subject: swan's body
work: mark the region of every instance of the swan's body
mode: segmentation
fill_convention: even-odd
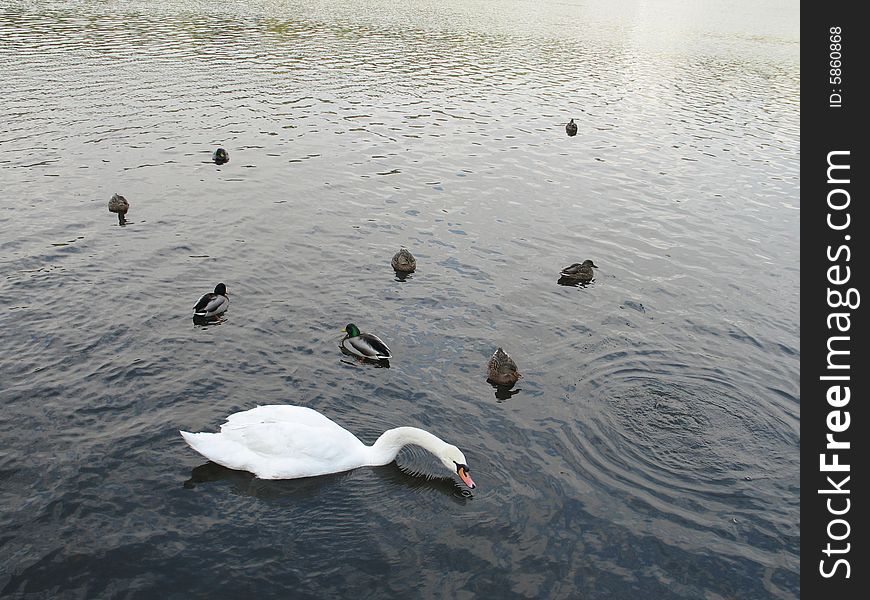
[[[498,385],[514,385],[522,376],[518,371],[517,365],[511,357],[499,346],[488,363],[488,379],[492,382]]]
[[[230,415],[222,426],[220,433],[199,433],[179,432],[190,446],[209,460],[231,469],[248,471],[263,479],[289,479],[337,473],[365,466],[385,465],[393,461],[401,448],[410,444],[418,445],[432,453],[451,471],[458,474],[465,484],[474,488],[464,456],[460,450],[430,433],[414,427],[399,427],[385,431],[372,446],[365,445],[353,434],[318,412],[306,407],[290,405],[267,405]]]
[[[220,147],[213,152],[212,158],[214,162],[219,165],[223,164],[229,161],[228,152],[224,148]]]
[[[194,307],[194,317],[209,318],[219,315],[227,310],[229,303],[225,284],[219,283],[215,288],[214,293],[207,293],[200,297]]]
[[[416,261],[413,255],[406,248],[401,248],[393,257],[391,261],[391,265],[396,272],[407,273],[413,272],[416,268]]]
[[[574,136],[577,134],[578,128],[577,124],[575,123],[573,117],[566,126],[566,132],[568,136]]]
[[[582,263],[575,263],[563,269],[560,274],[562,277],[585,282],[591,281],[594,277],[593,267],[598,268],[594,264],[592,260],[586,260]]]
[[[389,348],[378,336],[368,333],[363,333],[353,324],[348,324],[344,329],[346,335],[341,342],[341,346],[350,353],[361,358],[379,360],[387,360],[392,358],[391,352]]]

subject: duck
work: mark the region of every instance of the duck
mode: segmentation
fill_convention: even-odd
[[[354,355],[364,359],[387,360],[392,358],[391,352],[387,345],[376,335],[368,333],[362,333],[355,324],[349,323],[342,331],[346,333],[345,337],[341,340],[341,347]]]
[[[513,385],[523,376],[517,371],[517,366],[513,359],[499,346],[488,363],[488,380],[498,385]]]
[[[565,129],[568,136],[574,136],[577,134],[578,128],[577,124],[575,123],[573,117],[566,125]]]
[[[224,283],[218,283],[215,287],[213,293],[207,293],[201,296],[194,306],[194,317],[205,318],[210,318],[222,314],[227,310],[229,303],[226,287]]]
[[[563,269],[560,273],[562,277],[574,280],[586,282],[591,281],[594,276],[593,268],[599,268],[593,262],[592,260],[586,260],[582,263],[575,263]]]
[[[218,433],[180,431],[181,436],[192,449],[211,461],[230,469],[252,472],[258,478],[271,480],[310,477],[343,472],[365,466],[383,466],[394,461],[399,451],[406,445],[417,445],[433,454],[451,473],[455,473],[469,489],[475,488],[465,456],[457,447],[422,429],[405,426],[387,430],[369,447],[352,433],[314,409],[296,405],[265,405],[229,415]]]
[[[120,214],[122,215],[127,213],[129,209],[129,203],[125,197],[119,194],[115,193],[110,199],[108,203],[108,208],[109,212]]]
[[[212,157],[214,162],[219,165],[223,164],[229,161],[229,156],[227,151],[223,148],[219,146],[213,153]]]
[[[108,203],[108,209],[109,211],[118,215],[119,224],[123,226],[126,222],[125,215],[129,209],[129,203],[125,197],[119,194],[115,193],[110,199]]]
[[[398,272],[405,273],[413,272],[416,268],[416,261],[413,255],[406,248],[402,247],[391,259],[391,265],[394,270]]]

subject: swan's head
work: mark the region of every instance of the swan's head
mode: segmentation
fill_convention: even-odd
[[[439,456],[442,464],[452,472],[456,473],[467,486],[472,489],[477,487],[470,476],[470,469],[468,468],[466,460],[462,452],[455,446],[451,445],[447,445],[444,450]]]

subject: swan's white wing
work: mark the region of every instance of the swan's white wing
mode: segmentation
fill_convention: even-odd
[[[212,461],[232,469],[249,471],[264,479],[287,479],[341,472],[361,466],[366,462],[365,446],[351,433],[340,428],[328,428],[289,423],[262,423],[238,424],[218,434],[181,432],[185,439],[196,451]]]
[[[354,435],[318,412],[305,407],[288,405],[267,405],[230,415],[222,426],[220,434],[181,432],[189,445],[205,457],[228,468],[249,471],[264,479],[278,479],[304,477],[339,472],[362,466],[367,460],[366,446]]]
[[[256,423],[266,423],[283,422],[299,424],[317,427],[334,428],[349,433],[333,421],[315,410],[307,407],[292,405],[264,405],[245,411],[232,414],[227,417],[226,421],[221,427],[221,431],[229,430],[238,426]]]

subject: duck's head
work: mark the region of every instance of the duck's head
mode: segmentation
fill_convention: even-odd
[[[227,162],[229,161],[228,152],[223,148],[217,148],[213,154],[213,160],[219,164]]]
[[[598,268],[597,265],[594,264],[592,260],[588,260],[588,259],[581,264],[583,265],[581,266]]]
[[[220,283],[218,284],[217,284],[214,290],[214,294],[222,295],[226,296],[227,294],[226,287],[224,283]]]
[[[444,466],[452,472],[457,474],[460,478],[469,488],[474,489],[476,486],[470,475],[470,469],[468,468],[466,460],[462,452],[455,446],[447,444],[440,454],[439,458]]]
[[[355,324],[349,323],[342,331],[346,333],[348,338],[356,337],[360,335],[360,330]]]

